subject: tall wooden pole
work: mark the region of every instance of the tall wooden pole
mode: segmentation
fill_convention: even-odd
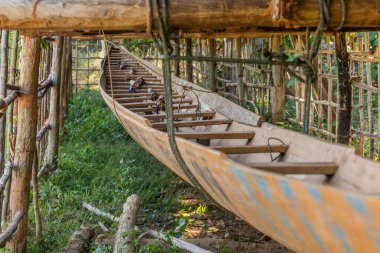
[[[1,98],[5,98],[7,94],[6,89],[6,85],[8,81],[8,31],[6,30],[2,30],[1,45],[0,68],[0,96]],[[6,140],[5,127],[6,119],[5,114],[4,116],[0,118],[0,171],[1,175],[4,167],[5,155],[5,138]],[[0,207],[1,205],[1,197],[0,199]]]
[[[217,63],[215,62],[210,62],[209,65],[210,73],[209,83],[208,87],[210,91],[216,92],[217,91],[216,82],[216,71]],[[208,39],[208,52],[210,57],[216,57],[216,50],[215,39]]]
[[[61,133],[63,129],[64,117],[64,107],[66,95],[65,97],[65,91],[67,88],[67,71],[66,73],[67,65],[67,58],[66,56],[68,52],[67,44],[68,40],[68,37],[64,37],[63,43],[62,56],[62,61],[60,71],[60,103],[59,107],[60,111],[59,116],[59,125],[60,131]]]
[[[272,66],[273,82],[274,87],[272,91],[272,96],[271,113],[272,123],[280,122],[284,120],[285,104],[285,72],[283,66]],[[283,45],[283,39],[282,35],[274,35],[272,39],[272,51],[275,52],[280,50]]]
[[[16,253],[22,253],[26,252],[27,240],[27,217],[29,205],[30,183],[33,162],[36,145],[37,109],[37,100],[38,78],[40,55],[40,39],[29,36],[23,36],[23,45],[21,54],[20,83],[21,90],[26,93],[18,98],[18,119],[17,124],[18,134],[15,147],[14,169],[12,171],[12,175],[10,200],[10,218],[14,216],[18,211],[22,211],[25,215],[20,222],[17,229],[12,238],[7,244],[8,251]]]
[[[13,162],[12,153],[12,145],[10,142],[11,138],[13,143],[15,142],[16,138],[14,131],[14,120],[13,122],[14,114],[14,106],[17,102],[17,100],[8,106],[7,111],[7,130],[9,138],[8,137],[7,157],[7,161]],[[19,31],[13,31],[12,46],[11,56],[11,60],[9,80],[10,84],[15,85],[16,83],[16,70],[18,51]],[[10,183],[11,179],[9,179],[6,185],[4,192],[4,198],[1,217],[2,221],[6,219],[9,202],[10,187]]]
[[[59,131],[59,115],[60,111],[59,107],[60,103],[60,82],[61,78],[60,76],[62,59],[63,43],[63,37],[57,35],[53,44],[52,69],[51,70],[50,77],[53,83],[50,92],[50,99],[49,118],[48,116],[50,126],[51,126],[48,136],[48,141],[45,158],[44,164],[41,170],[43,171],[55,169],[57,161],[58,153]]]
[[[336,53],[338,70],[339,92],[339,104],[341,109],[339,111],[338,134],[338,143],[349,144],[351,133],[352,97],[352,92],[350,80],[350,62],[349,55],[347,51],[347,44],[345,36],[345,33],[339,32],[334,34],[335,40],[335,49]]]
[[[191,60],[187,60],[186,63],[186,80],[190,82],[193,82],[193,62]],[[185,38],[186,56],[192,56],[192,39],[190,38],[186,39]]]
[[[180,62],[181,61],[177,60],[172,61],[174,62],[174,75],[178,77],[180,77]],[[180,56],[180,40],[179,38],[174,40],[175,43],[174,48],[174,55],[176,56]]]
[[[245,84],[243,78],[244,71],[243,66],[242,64],[237,63],[236,66],[237,79],[238,87],[238,94],[241,106],[246,107],[247,101],[245,89]],[[234,47],[235,45],[234,52],[234,56],[239,59],[240,59],[242,55],[241,50],[241,38],[237,38],[235,39],[234,40]]]

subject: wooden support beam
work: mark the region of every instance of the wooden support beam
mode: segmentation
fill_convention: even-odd
[[[180,77],[180,61],[178,60],[174,60],[173,62],[174,74],[176,77]],[[177,37],[174,41],[174,55],[176,56],[180,56],[180,39],[178,38]]]
[[[12,239],[7,245],[7,249],[11,252],[26,252],[28,228],[27,217],[29,207],[30,185],[34,154],[36,147],[37,117],[37,99],[38,79],[40,56],[40,39],[29,36],[22,36],[23,45],[21,55],[22,62],[20,70],[20,87],[26,94],[18,98],[18,106],[17,135],[15,147],[15,153],[14,162],[15,168],[12,173],[11,187],[9,209],[9,216],[14,217],[20,211],[25,214],[21,220],[16,231],[12,237]]]
[[[60,85],[61,75],[60,77],[62,59],[63,45],[63,38],[58,35],[53,43],[53,54],[52,58],[53,60],[51,70],[50,77],[53,82],[53,86],[51,87],[50,96],[49,120],[50,126],[50,130],[48,134],[48,144],[44,161],[45,163],[41,169],[40,173],[54,169],[56,166],[58,154],[59,131],[60,95]]]
[[[90,1],[86,0],[47,0],[43,1],[25,0],[8,0],[0,2],[0,28],[13,29],[38,30],[42,33],[53,29],[69,32],[75,30],[119,30],[138,31],[146,37],[147,24],[147,7],[145,1],[119,0]],[[207,1],[201,0],[173,0],[168,3],[168,18],[170,26],[185,32],[218,31],[228,28],[242,31],[241,27],[256,28],[275,28],[279,29],[294,28],[317,27],[319,20],[319,10],[318,1],[286,1],[287,6],[293,7],[286,13],[290,18],[282,17],[278,19],[273,19],[275,1],[249,0],[242,0],[230,2],[225,2],[218,0],[211,0]],[[351,0],[347,6],[345,28],[378,28],[380,24],[380,8],[377,0]],[[330,10],[331,23],[335,25],[339,23],[340,13],[339,1],[333,1]],[[157,26],[152,27],[156,30]],[[99,33],[90,34],[95,35]]]
[[[273,66],[272,68],[274,89],[272,89],[271,114],[272,123],[275,124],[284,120],[285,104],[285,72],[284,67],[280,66]],[[272,39],[272,52],[278,52],[283,46],[283,35],[274,35]]]
[[[241,131],[237,132],[201,132],[187,133],[177,132],[175,136],[187,139],[207,140],[214,139],[250,139],[254,138],[255,134],[255,132],[248,132]]]
[[[144,101],[151,100],[151,97],[149,96],[142,96],[138,97],[138,96],[136,97],[130,97],[114,98],[120,103],[122,102],[127,103],[140,101]],[[172,98],[175,99],[185,98],[185,96],[179,95],[173,95]]]
[[[289,163],[280,162],[276,163],[261,163],[249,164],[250,167],[257,169],[264,170],[268,172],[271,172],[283,174],[313,174],[334,175],[339,167],[334,163],[318,162],[320,163],[302,163],[304,162],[296,163]]]
[[[216,80],[216,73],[217,63],[215,62],[210,62],[209,65],[210,72],[209,75],[209,83],[208,87],[210,91],[216,92],[217,91]],[[209,39],[208,42],[209,56],[212,57],[216,57],[216,45],[215,39]]]
[[[335,48],[337,60],[339,88],[338,87],[339,97],[339,107],[340,107],[339,111],[338,134],[337,132],[338,139],[338,143],[349,144],[351,135],[351,126],[352,104],[352,90],[350,78],[350,57],[347,51],[347,43],[345,38],[346,34],[341,32],[334,35],[335,39]]]
[[[186,80],[190,82],[193,82],[193,63],[191,60],[187,60],[186,63]],[[191,57],[193,53],[192,52],[192,39],[190,38],[186,39],[185,40],[185,45],[186,49],[185,54],[186,56]]]
[[[207,118],[214,117],[215,113],[216,112],[203,112],[198,115],[196,112],[187,112],[183,113],[174,113],[174,117],[175,119],[188,118],[194,118],[198,116]],[[160,120],[165,119],[167,118],[166,114],[155,114],[151,115],[144,115],[144,117],[150,120]]]
[[[212,146],[211,148],[215,149],[227,154],[241,154],[262,153],[270,153],[269,149],[267,145],[257,145],[253,146]],[[289,147],[288,145],[272,145],[271,148],[272,153],[283,153],[287,151]]]
[[[234,121],[227,119],[225,120],[205,120],[185,121],[175,121],[174,123],[174,127],[178,128],[179,127],[185,127],[204,126],[208,126],[217,125],[230,124]],[[152,123],[152,127],[156,129],[166,129],[167,125],[167,123],[165,122],[162,122],[158,123]]]

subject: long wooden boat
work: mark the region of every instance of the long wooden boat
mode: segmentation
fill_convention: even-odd
[[[184,160],[195,178],[215,201],[247,222],[287,247],[298,252],[380,252],[380,164],[355,155],[354,150],[348,147],[327,142],[265,123],[261,117],[213,93],[207,93],[200,87],[186,81],[173,77],[173,98],[175,110],[177,143]],[[110,49],[109,56],[103,61],[100,88],[101,94],[111,110],[135,141],[183,179],[190,182],[178,165],[171,151],[165,129],[165,112],[154,113],[154,109],[147,93],[149,86],[159,93],[163,91],[162,70],[150,63],[133,56],[124,47]],[[134,68],[136,77],[143,77],[147,83],[134,93],[128,93],[129,82],[123,79],[129,68]],[[119,70],[120,61],[127,62],[127,69]],[[185,93],[183,86],[197,88]],[[281,155],[280,159],[271,162],[276,155]],[[202,111],[197,110],[199,103]]]

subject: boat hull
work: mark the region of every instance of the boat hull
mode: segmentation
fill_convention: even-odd
[[[185,139],[177,138],[177,143],[183,158],[193,175],[200,184],[217,203],[280,243],[297,252],[380,252],[380,197],[373,195],[357,193],[329,186],[307,182],[288,177],[251,168],[229,159],[227,155]],[[128,110],[115,101],[105,90],[106,84],[106,78],[103,71],[100,83],[101,94],[109,107],[133,139],[142,147],[179,176],[190,183],[189,179],[184,175],[172,154],[166,133],[153,129],[146,119]]]

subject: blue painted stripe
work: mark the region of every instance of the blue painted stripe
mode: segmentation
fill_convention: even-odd
[[[244,186],[250,198],[253,202],[253,206],[260,215],[265,219],[265,223],[269,224],[273,231],[282,239],[284,243],[287,243],[287,241],[283,236],[278,227],[274,224],[272,219],[268,215],[266,211],[263,207],[259,201],[257,201],[256,197],[243,173],[239,169],[234,167],[229,168],[233,175],[235,175]]]
[[[326,252],[326,249],[324,245],[311,225],[308,220],[298,208],[296,206],[295,210],[298,216],[310,233],[317,244],[323,252]],[[294,193],[290,187],[287,180],[283,179],[278,179],[278,184],[284,194],[294,205],[298,204],[297,200]]]
[[[256,182],[260,190],[262,191],[264,196],[271,202],[274,208],[274,209],[280,218],[281,221],[289,231],[294,239],[297,241],[299,241],[299,239],[295,232],[290,225],[290,224],[287,218],[277,206],[273,200],[273,199],[266,185],[266,184],[265,180],[261,177],[257,176],[254,176]]]
[[[367,208],[365,204],[362,199],[352,195],[346,192],[345,197],[350,206],[357,212],[361,215],[363,215],[367,213]]]
[[[307,189],[309,192],[311,196],[314,200],[315,201],[319,203],[322,201],[321,195],[318,188],[314,186],[310,185],[306,185]]]
[[[330,226],[339,240],[340,240],[345,250],[345,252],[349,253],[353,253],[353,251],[351,247],[348,242],[344,233],[334,222],[330,222]]]

